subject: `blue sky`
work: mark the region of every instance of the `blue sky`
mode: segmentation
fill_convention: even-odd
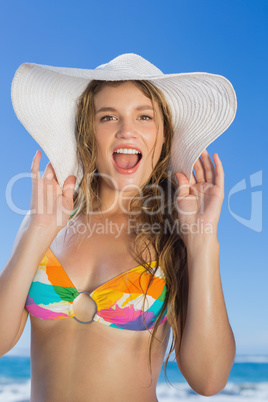
[[[208,148],[210,154],[218,152],[225,170],[225,197],[218,232],[220,243],[220,263],[223,288],[230,320],[237,341],[237,354],[268,354],[268,298],[267,285],[268,281],[267,246],[267,217],[264,207],[267,203],[266,165],[267,155],[267,73],[268,61],[267,44],[268,34],[267,30],[268,4],[267,0],[174,0],[96,1],[82,0],[74,2],[65,0],[39,2],[35,0],[19,1],[0,2],[1,74],[1,116],[0,207],[2,212],[0,238],[1,249],[0,258],[0,270],[4,266],[9,257],[15,237],[23,217],[12,210],[11,202],[6,199],[6,189],[10,180],[17,174],[30,171],[33,156],[39,147],[16,118],[11,105],[10,92],[11,81],[18,66],[24,61],[59,66],[86,68],[94,68],[123,53],[134,52],[146,58],[166,73],[202,71],[224,75],[231,81],[237,93],[238,107],[236,119],[229,129]],[[19,208],[28,210],[30,206],[31,182],[29,178],[18,182],[12,189],[12,201]],[[28,321],[25,332],[14,350],[19,351],[30,346],[30,326]],[[44,169],[48,161],[43,153],[40,169]]]

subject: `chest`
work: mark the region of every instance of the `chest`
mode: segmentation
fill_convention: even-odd
[[[50,247],[53,253],[56,257],[77,289],[83,290],[88,292],[92,291],[102,284],[120,274],[140,265],[135,256],[134,249],[135,239],[122,226],[109,223],[94,223],[86,234],[76,230],[76,233],[70,233],[65,236],[65,233],[61,233],[55,238]],[[143,253],[143,257],[146,261],[149,260],[149,253]]]
[[[162,310],[166,294],[166,287],[165,280],[162,270],[153,259],[150,264],[151,271],[149,272],[136,260],[133,253],[134,245],[133,239],[123,234],[117,238],[107,233],[99,233],[89,237],[67,236],[62,234],[54,239],[40,264],[28,294],[26,305],[29,312],[36,317],[48,320],[74,317],[84,323],[91,323],[95,321],[118,328],[141,331],[153,327],[157,318]],[[146,262],[150,261],[144,253],[143,257]],[[166,320],[165,313],[161,322]]]

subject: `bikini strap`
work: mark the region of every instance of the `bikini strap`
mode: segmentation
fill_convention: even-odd
[[[74,209],[70,215],[69,219],[71,219],[74,214],[75,214],[78,209],[78,207],[75,209]]]

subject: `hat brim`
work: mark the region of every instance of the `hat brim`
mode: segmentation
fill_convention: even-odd
[[[166,74],[162,73],[151,75],[125,71],[117,71],[101,69],[90,70],[69,68],[54,67],[29,63],[25,63],[20,66],[15,75],[12,84],[11,96],[14,109],[18,118],[27,130],[45,152],[55,171],[59,183],[62,188],[65,180],[70,175],[75,175],[77,179],[75,188],[77,189],[82,179],[82,168],[77,161],[75,131],[75,119],[78,99],[91,80],[117,81],[122,80],[148,80],[162,91],[169,105],[173,117],[174,137],[172,145],[170,169],[174,172],[183,172],[189,180],[194,164],[204,149],[226,130],[232,122],[235,116],[237,106],[236,95],[231,83],[223,76],[201,72],[195,73]]]

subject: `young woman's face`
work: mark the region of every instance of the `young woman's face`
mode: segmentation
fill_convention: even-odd
[[[97,170],[106,184],[110,187],[125,191],[133,191],[134,188],[139,188],[150,176],[154,167],[159,159],[161,152],[162,146],[165,140],[164,133],[163,120],[159,105],[155,103],[156,114],[154,113],[152,101],[144,95],[142,91],[132,82],[126,82],[115,87],[106,85],[94,96],[95,116],[95,136],[97,145],[98,153],[96,164]],[[112,184],[116,182],[116,187]]]

